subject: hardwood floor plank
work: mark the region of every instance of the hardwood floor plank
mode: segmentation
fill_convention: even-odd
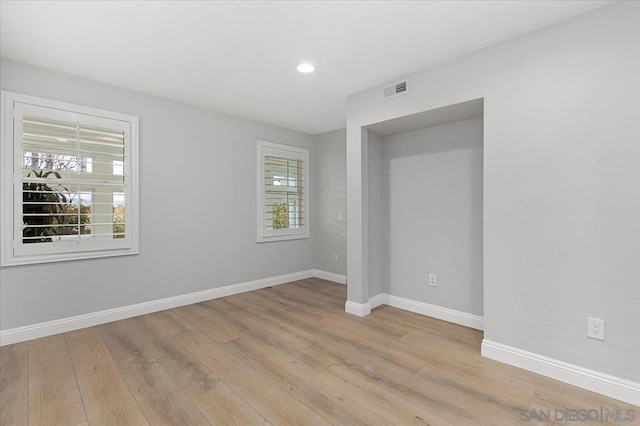
[[[225,349],[200,331],[186,331],[176,336],[179,341],[222,379],[224,383],[228,385],[272,424],[289,424],[302,425],[306,424],[319,425],[328,423],[309,408],[278,388],[265,377],[231,354]]]
[[[310,278],[295,282],[301,287],[307,288],[315,292],[319,292],[334,299],[336,302],[344,304],[347,299],[347,290],[346,285],[336,283],[318,278]]]
[[[411,425],[445,425],[452,426],[452,424],[415,405],[407,402],[403,399],[372,384],[350,372],[348,368],[341,366],[335,366],[315,376],[315,378],[339,392],[350,396],[353,400],[366,407],[391,423]]]
[[[298,371],[287,363],[274,355],[260,345],[250,342],[243,337],[223,344],[233,354],[270,380],[286,392],[303,403],[332,424],[369,425],[384,424],[380,417],[364,407],[355,403],[344,394],[340,393],[316,380],[312,377]]]
[[[228,341],[240,337],[241,333],[237,329],[234,324],[223,315],[215,311],[216,308],[208,307],[201,303],[179,308],[177,311],[182,318],[206,333],[214,340],[219,343]]]
[[[310,305],[296,297],[296,295],[287,291],[278,291],[278,286],[275,287],[262,289],[251,292],[254,296],[263,300],[267,304],[271,305],[266,311],[298,310],[304,306],[304,311],[310,319],[319,320],[325,317],[337,314],[342,314],[345,312],[334,309],[325,309],[312,305]]]
[[[65,339],[69,342],[73,340],[79,339],[90,336],[95,335],[97,335],[97,331],[95,327],[89,327],[85,328],[64,333]]]
[[[92,334],[85,337],[71,340],[67,342],[87,416],[90,424],[100,424],[112,422],[119,424],[147,424],[146,420],[128,387],[98,334]]]
[[[258,303],[255,302],[255,298],[250,297],[254,292],[248,292],[239,294],[218,299],[215,300],[224,301],[227,305],[228,309],[240,311],[250,310],[251,312],[255,312],[265,310],[272,305],[269,303],[260,302],[260,298]]]
[[[470,343],[461,342],[455,339],[437,337],[428,331],[415,330],[398,339],[398,342],[417,348],[427,353],[436,354],[442,354],[452,352],[458,355],[456,359],[465,360],[474,360],[480,356],[480,345],[474,351]]]
[[[85,404],[87,409],[88,423],[91,425],[113,425],[134,426],[151,425],[146,419],[137,403],[131,394],[121,393],[110,399],[99,402],[93,402],[89,405]]]
[[[344,301],[339,301],[333,298],[323,296],[318,292],[295,285],[295,283],[291,283],[274,287],[271,289],[282,297],[306,306],[322,310],[325,314],[330,313],[335,313],[344,314]]]
[[[243,305],[235,305],[233,301],[234,297],[215,300],[219,306],[229,311],[232,315],[249,321],[259,327],[286,340],[291,344],[299,349],[303,349],[314,343],[312,338],[300,331],[290,326],[285,322],[276,320],[270,315]]]
[[[375,315],[369,315],[362,318],[350,318],[350,322],[354,324],[359,324],[359,326],[371,331],[375,333],[381,333],[381,334],[391,338],[398,339],[406,335],[409,331],[403,328],[397,326],[393,323],[386,321],[374,321]],[[362,321],[355,321],[359,319]]]
[[[120,371],[122,376],[126,378],[158,367],[158,363],[152,354],[135,336],[127,325],[125,321],[118,321],[101,325],[96,328],[111,357]]]
[[[456,425],[486,425],[488,426],[494,424],[488,419],[483,419],[480,413],[471,410],[449,397],[440,394],[430,389],[417,388],[411,383],[406,383],[407,378],[398,378],[391,374],[385,374],[378,371],[370,371],[364,368],[359,364],[355,363],[347,366],[351,373],[372,384],[410,403],[426,410],[436,416]]]
[[[87,403],[96,403],[102,400],[107,400],[121,394],[128,392],[128,388],[122,379],[117,368],[102,341],[98,335],[93,335],[74,340],[68,343],[70,353],[83,397]]]
[[[204,425],[209,423],[202,414],[171,380],[161,367],[157,367],[127,378],[127,382],[135,398],[138,402],[147,419],[151,425]]]
[[[422,365],[401,363],[402,359],[396,357],[397,351],[392,348],[378,348],[371,345],[371,343],[361,338],[355,333],[348,336],[344,336],[318,324],[318,321],[310,321],[305,318],[305,313],[299,310],[294,311],[268,311],[273,315],[288,321],[293,326],[300,329],[313,336],[316,341],[313,347],[330,356],[342,358],[344,365],[361,364],[371,367],[375,370],[393,371],[397,377],[408,377],[415,373]],[[361,356],[366,353],[366,357]]]
[[[173,335],[192,329],[193,327],[189,322],[185,320],[174,310],[166,310],[150,314],[149,318],[155,322],[159,327],[169,334]]]
[[[4,426],[15,425],[26,425],[28,421],[28,359],[29,345],[27,341],[22,343],[14,344],[0,347],[0,425]]]
[[[263,312],[254,312],[242,311],[243,316],[257,325],[276,335],[281,337],[297,348],[304,349],[315,343],[313,337],[301,330],[296,328],[285,322],[277,320],[270,315]]]
[[[369,351],[376,351],[395,364],[402,367],[410,372],[416,372],[425,365],[425,360],[420,356],[403,345],[394,337],[387,336],[383,333],[371,331],[361,324],[363,321],[355,322],[345,316],[344,318],[325,318],[317,324],[325,330],[327,330],[332,337],[339,337],[345,340],[355,340],[361,345]]]
[[[457,381],[462,382],[473,388],[483,389],[490,389],[494,397],[498,400],[509,401],[515,405],[522,406],[526,406],[531,400],[535,391],[533,387],[509,380],[505,378],[491,374],[485,374],[485,370],[469,368],[463,365],[453,365],[446,369],[433,365],[428,365],[419,371],[415,376],[425,375],[425,377],[429,377],[434,374],[443,376],[442,372],[447,372],[447,377]]]
[[[29,425],[74,425],[87,421],[79,389],[76,382],[69,353],[64,335],[61,334],[34,340],[29,342]]]
[[[286,287],[286,285],[281,285],[268,289],[257,290],[257,294],[262,294],[273,299],[276,299],[287,308],[298,309],[303,306],[308,313],[316,315],[317,318],[322,318],[329,315],[340,314],[344,313],[344,303],[341,309],[334,303],[320,301],[316,298],[310,296],[308,291],[301,292],[294,287]]]
[[[195,403],[196,405],[212,425],[235,425],[239,426],[252,425],[268,425],[267,420],[254,409],[235,392],[226,385],[223,384],[198,397]]]
[[[59,334],[51,336],[37,339],[27,342],[29,347],[29,369],[30,375],[35,375],[35,378],[60,373],[72,373],[73,368],[66,341],[64,334]]]
[[[151,352],[160,365],[169,376],[189,398],[194,399],[220,385],[220,379],[171,335],[156,327],[155,321],[149,315],[125,320],[128,326],[134,334]],[[196,330],[192,326],[189,330]]]
[[[249,320],[242,315],[235,312],[228,311],[224,313],[224,308],[219,306],[222,302],[215,300],[204,305],[214,308],[218,307],[211,312],[211,315],[216,317],[216,320],[221,319],[221,315],[233,322],[236,328],[243,337],[259,342],[263,345],[268,347],[275,354],[289,362],[307,373],[312,374],[323,370],[329,367],[332,359],[328,360],[322,353],[310,353],[300,349],[278,334],[270,332],[258,324]]]
[[[282,297],[277,297],[277,294],[273,292],[273,288],[265,288],[250,292],[252,298],[254,298],[257,305],[262,306],[266,305],[266,309],[274,309],[278,310],[283,309],[289,309],[296,306],[296,304]],[[324,317],[324,315],[320,315],[320,318]]]
[[[415,327],[421,332],[427,332],[431,337],[436,336],[452,343],[456,342],[460,344],[460,348],[475,353],[479,352],[483,334],[481,331],[440,320],[428,317],[391,307],[386,306],[375,312],[375,317],[385,320],[401,324],[407,324]]]
[[[266,310],[270,314],[281,312],[294,312],[298,315],[302,316],[310,322],[314,323],[327,317],[335,315],[337,312],[324,311],[324,310],[311,306],[306,306],[295,301],[288,300],[284,298],[280,298],[278,294],[272,294],[268,296],[278,299],[278,303],[283,306]]]
[[[480,412],[491,419],[491,424],[497,426],[501,425],[510,426],[518,422],[520,411],[526,409],[529,401],[522,403],[511,398],[489,386],[474,386],[454,375],[444,374],[427,369],[423,369],[409,379],[403,380],[404,385],[428,395],[446,400],[449,404],[468,411],[476,418]]]

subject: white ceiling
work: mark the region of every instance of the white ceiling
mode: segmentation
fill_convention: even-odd
[[[0,52],[2,56],[215,110],[316,134],[345,126],[346,95],[381,84],[605,5],[612,1],[343,1],[173,2],[13,1],[1,0],[0,5]],[[295,68],[303,60],[316,65],[316,73],[302,75]]]

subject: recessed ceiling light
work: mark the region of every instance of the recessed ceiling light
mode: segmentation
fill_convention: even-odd
[[[308,63],[301,63],[297,68],[298,71],[302,73],[310,73],[314,71],[314,66]]]

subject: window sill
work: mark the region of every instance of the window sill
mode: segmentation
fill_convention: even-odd
[[[259,236],[257,239],[257,243],[262,243],[280,241],[292,240],[307,239],[309,238],[309,232],[293,234],[280,235],[266,236]]]
[[[25,265],[49,263],[56,262],[76,260],[91,259],[120,256],[133,255],[139,254],[137,249],[119,249],[117,250],[110,250],[75,253],[65,253],[45,255],[19,256],[4,258],[3,256],[2,260],[1,267],[5,267]]]

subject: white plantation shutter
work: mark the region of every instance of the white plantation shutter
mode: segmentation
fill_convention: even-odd
[[[43,119],[39,117],[23,116],[23,145],[22,184],[23,206],[22,211],[23,233],[23,243],[57,242],[84,239],[108,239],[125,237],[124,228],[114,230],[115,220],[113,195],[124,191],[124,173],[114,174],[114,162],[123,163],[125,158],[125,135],[123,131],[100,128],[73,123]],[[53,204],[50,197],[42,197],[44,188],[50,189],[51,195],[56,196],[60,199]],[[47,231],[44,235],[41,230]]]
[[[276,144],[262,141],[258,141],[258,242],[300,238],[307,238],[309,234],[308,224],[308,150],[300,148]]]
[[[13,110],[13,158],[11,179],[13,196],[12,258],[7,259],[6,244],[3,244],[3,264],[33,263],[39,261],[131,254],[137,250],[137,215],[135,162],[132,147],[132,133],[137,132],[137,120],[127,120],[122,118],[135,118],[105,111],[105,116],[99,115],[102,111],[44,100],[40,100],[56,107],[14,101],[10,104]]]
[[[272,156],[265,156],[265,200],[264,225],[267,230],[279,229],[300,228],[304,227],[304,191],[304,169],[305,165],[303,160]]]

